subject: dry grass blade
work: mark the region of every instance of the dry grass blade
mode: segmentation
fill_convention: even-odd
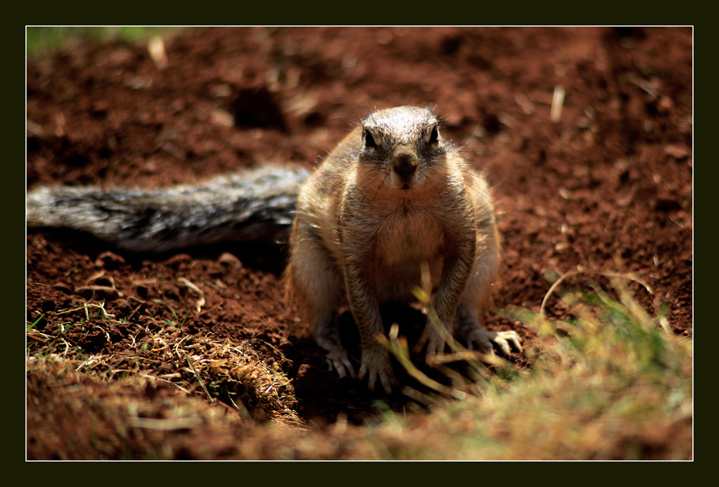
[[[554,90],[552,98],[550,113],[550,118],[553,123],[557,123],[561,120],[562,112],[563,105],[565,96],[565,90],[561,85],[557,85]]]
[[[458,390],[444,385],[431,378],[414,365],[410,359],[407,343],[405,337],[398,337],[398,325],[394,324],[391,328],[390,333],[388,338],[383,335],[378,335],[378,339],[382,345],[389,349],[389,350],[401,364],[410,376],[416,380],[424,386],[441,394],[456,399],[464,399],[467,395],[463,392]]]
[[[546,312],[545,310],[549,299],[564,281],[570,278],[578,275],[587,274],[601,275],[610,278],[617,278],[630,280],[638,283],[644,287],[650,294],[654,294],[652,288],[643,280],[630,273],[619,273],[581,268],[576,270],[567,272],[562,275],[552,284],[542,300],[539,313],[542,320],[546,319]]]
[[[205,304],[204,292],[198,287],[194,283],[183,277],[177,279],[186,286],[196,292],[199,296],[199,297],[195,304],[195,308],[198,313],[201,312],[202,308]]]
[[[199,383],[211,402],[214,402],[215,400],[210,393],[207,388],[201,376],[199,375],[187,353],[183,352],[184,357],[196,378]]]

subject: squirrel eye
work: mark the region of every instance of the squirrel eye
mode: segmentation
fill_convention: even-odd
[[[367,130],[364,131],[365,146],[369,148],[376,148],[377,146],[376,142],[374,138],[371,133]]]
[[[438,142],[438,139],[439,135],[437,126],[434,126],[430,134],[428,142],[430,144],[434,144]]]

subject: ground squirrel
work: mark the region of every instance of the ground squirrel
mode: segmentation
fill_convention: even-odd
[[[385,302],[410,302],[416,300],[412,290],[421,283],[421,266],[429,269],[433,290],[433,305],[443,327],[461,341],[484,352],[492,353],[492,341],[508,353],[510,343],[521,349],[516,332],[491,332],[481,326],[497,275],[500,247],[490,189],[484,177],[466,163],[455,146],[440,135],[438,118],[428,108],[398,107],[371,113],[343,140],[302,186],[298,199],[297,213],[290,240],[290,258],[286,273],[289,289],[302,305],[319,344],[326,350],[329,363],[342,376],[355,374],[352,364],[340,341],[336,312],[346,303],[355,318],[361,337],[361,363],[359,377],[367,376],[370,389],[378,382],[389,392],[395,381],[388,352],[376,339],[377,334],[385,332],[378,306]],[[426,345],[428,355],[442,352],[445,345],[444,333],[427,324],[418,345]]]
[[[421,267],[428,269],[433,289],[433,305],[444,328],[472,348],[491,354],[493,342],[508,354],[511,344],[522,350],[516,332],[491,332],[481,326],[497,275],[500,247],[489,185],[481,174],[465,162],[458,149],[439,134],[439,120],[429,108],[400,107],[372,112],[337,147],[311,175],[303,169],[271,166],[252,169],[199,184],[156,190],[80,187],[38,188],[28,193],[27,222],[29,227],[67,228],[86,232],[132,251],[172,251],[186,247],[228,241],[286,240],[291,224],[290,255],[285,277],[290,291],[300,304],[320,346],[326,350],[328,363],[341,376],[367,376],[370,389],[379,382],[388,393],[395,382],[388,353],[375,338],[384,330],[378,306],[384,302],[414,302],[413,288],[421,284]],[[337,314],[344,305],[350,307],[361,336],[361,363],[358,375],[340,341]],[[431,355],[443,351],[444,335],[427,324],[418,343]]]

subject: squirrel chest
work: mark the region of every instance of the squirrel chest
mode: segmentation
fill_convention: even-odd
[[[407,265],[414,267],[418,266],[420,262],[432,260],[438,256],[444,243],[445,237],[444,230],[438,222],[425,212],[410,210],[406,211],[400,210],[388,214],[379,225],[377,231],[375,239],[375,257],[379,265],[386,267],[393,267]]]
[[[381,299],[405,301],[412,298],[412,288],[421,284],[421,264],[428,264],[434,288],[439,284],[444,261],[445,230],[438,220],[429,212],[416,209],[399,208],[386,214],[378,224],[372,244],[371,258],[373,270],[378,278],[375,282]]]

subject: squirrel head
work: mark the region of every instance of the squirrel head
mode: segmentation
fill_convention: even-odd
[[[361,121],[361,146],[359,158],[360,170],[369,174],[378,174],[384,184],[389,188],[406,191],[422,186],[435,168],[442,165],[446,158],[447,148],[439,132],[439,119],[429,108],[402,106],[374,112]]]

